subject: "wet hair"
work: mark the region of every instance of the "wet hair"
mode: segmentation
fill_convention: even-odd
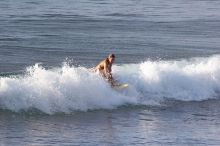
[[[110,54],[109,57],[111,58],[115,58],[115,55],[114,54]]]

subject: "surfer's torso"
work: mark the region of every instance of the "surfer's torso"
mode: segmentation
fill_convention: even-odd
[[[111,75],[111,69],[112,65],[109,61],[107,57],[106,59],[102,60],[95,68],[95,71],[98,72],[106,77],[109,77],[107,76]]]

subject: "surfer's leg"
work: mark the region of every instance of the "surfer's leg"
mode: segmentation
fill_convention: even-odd
[[[112,77],[110,78],[107,77],[104,71],[97,70],[96,73],[97,73],[104,79],[112,86],[113,86],[117,83],[116,82]]]

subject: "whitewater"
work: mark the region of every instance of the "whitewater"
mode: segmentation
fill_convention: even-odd
[[[218,99],[220,95],[220,56],[218,56],[177,60],[163,61],[164,60],[154,61],[148,60],[138,64],[129,64],[113,65],[113,74],[116,80],[122,83],[129,83],[129,88],[121,90],[115,90],[104,80],[98,74],[90,72],[88,68],[73,66],[66,63],[61,67],[58,68],[46,69],[39,64],[36,64],[27,68],[25,74],[3,77],[0,78],[0,108],[4,110],[9,110],[14,112],[25,111],[32,109],[36,109],[45,113],[50,114],[62,112],[66,113],[70,113],[74,111],[84,111],[100,109],[114,109],[124,105],[140,105],[159,106],[168,99],[184,101],[199,101],[211,99]]]

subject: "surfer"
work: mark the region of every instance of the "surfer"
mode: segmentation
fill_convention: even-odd
[[[112,70],[112,65],[115,59],[115,55],[114,54],[110,54],[108,57],[103,60],[98,64],[97,65],[95,68],[95,72],[97,72],[103,77],[112,85],[113,85],[113,77],[111,72]]]
[[[92,72],[96,72],[98,73],[105,79],[110,83],[111,87],[115,88],[116,89],[124,89],[128,87],[128,84],[125,84],[119,83],[115,80],[113,78],[111,70],[112,72],[112,64],[113,64],[115,60],[115,56],[114,54],[110,54],[108,57],[103,60],[93,68],[91,70]]]

